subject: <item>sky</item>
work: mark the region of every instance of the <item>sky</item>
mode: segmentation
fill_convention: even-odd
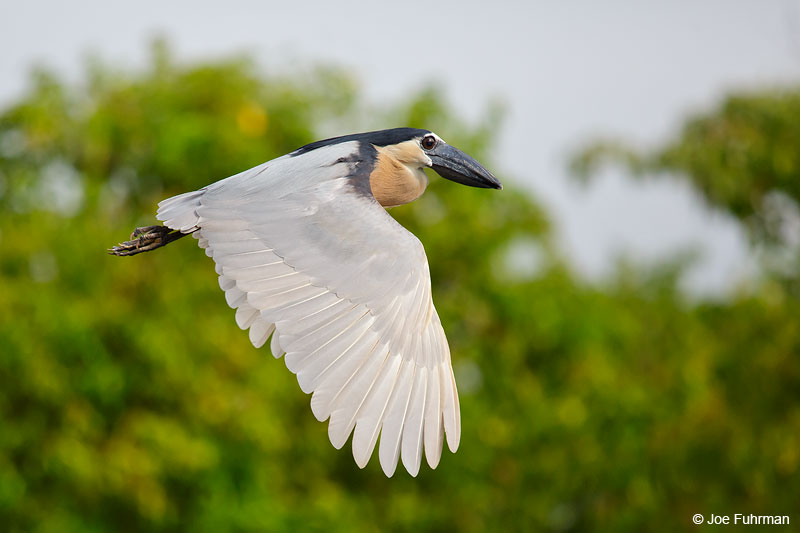
[[[493,172],[503,180],[528,188],[549,210],[562,251],[586,278],[603,279],[620,255],[651,265],[693,248],[702,254],[683,282],[688,289],[699,294],[717,294],[731,289],[756,271],[756,262],[742,230],[725,214],[707,208],[698,195],[679,179],[632,181],[619,169],[606,170],[586,189],[568,178],[567,156],[585,142],[602,135],[624,139],[641,148],[652,147],[678,134],[682,121],[692,113],[712,110],[727,92],[800,83],[800,0],[616,1],[539,1],[317,2],[228,1],[224,3],[140,0],[136,2],[0,0],[0,105],[8,104],[24,92],[31,65],[43,63],[70,79],[79,79],[85,56],[91,52],[124,67],[144,66],[153,35],[165,35],[179,58],[187,60],[213,58],[244,52],[253,55],[262,65],[286,68],[329,61],[354,73],[372,104],[397,103],[406,93],[435,82],[443,87],[460,115],[477,120],[492,99],[505,102],[507,118],[494,141]]]

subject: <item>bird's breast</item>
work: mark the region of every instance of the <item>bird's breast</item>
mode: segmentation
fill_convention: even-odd
[[[420,197],[427,187],[428,179],[418,162],[414,161],[407,163],[397,158],[391,151],[376,146],[378,153],[375,164],[370,176],[370,185],[373,195],[382,206],[387,208],[406,204]]]

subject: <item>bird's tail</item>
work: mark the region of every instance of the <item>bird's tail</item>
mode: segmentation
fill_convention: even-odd
[[[196,210],[200,205],[200,199],[207,190],[205,188],[198,190],[178,195],[164,200],[159,203],[156,218],[164,223],[165,226],[183,233],[190,233],[198,229],[197,224],[200,220]]]

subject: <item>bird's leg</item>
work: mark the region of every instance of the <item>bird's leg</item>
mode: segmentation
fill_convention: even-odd
[[[131,240],[119,244],[108,250],[110,255],[125,256],[135,255],[144,252],[150,251],[168,244],[189,234],[173,230],[165,226],[149,226],[136,228],[131,235]]]

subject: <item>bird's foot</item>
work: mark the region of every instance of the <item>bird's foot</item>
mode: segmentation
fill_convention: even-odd
[[[127,256],[134,255],[161,247],[185,235],[180,232],[173,232],[173,230],[165,226],[148,226],[144,227],[136,228],[131,235],[131,240],[120,243],[107,251],[110,255]]]

